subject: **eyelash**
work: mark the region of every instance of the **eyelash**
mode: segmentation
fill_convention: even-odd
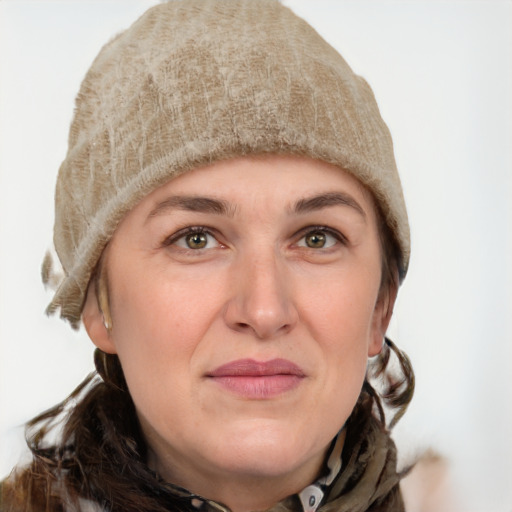
[[[347,245],[348,241],[346,237],[340,232],[334,229],[325,226],[317,225],[315,226],[309,226],[300,231],[299,234],[300,236],[298,240],[302,240],[310,234],[316,233],[320,233],[325,234],[334,238],[342,245]],[[330,249],[328,247],[321,249]]]
[[[205,234],[213,237],[218,241],[215,235],[212,230],[204,226],[191,226],[186,228],[182,229],[166,238],[161,245],[164,247],[170,246],[174,244],[181,239],[186,237],[187,235],[196,234]],[[201,249],[196,249],[197,252]]]
[[[167,247],[175,244],[181,239],[192,234],[205,234],[211,236],[221,245],[223,245],[218,241],[218,237],[211,229],[204,226],[191,226],[180,230],[164,239],[161,245]],[[308,226],[299,231],[294,238],[298,237],[296,244],[308,235],[315,233],[320,233],[325,234],[334,238],[343,245],[348,245],[348,240],[344,235],[338,231],[325,226],[315,225],[313,226]],[[197,253],[203,249],[188,249]],[[324,248],[317,248],[316,250]],[[331,247],[328,247],[324,249],[328,249]],[[311,247],[305,247],[312,249]]]

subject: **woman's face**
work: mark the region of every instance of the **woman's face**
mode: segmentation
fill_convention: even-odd
[[[83,320],[94,342],[106,352],[118,353],[149,449],[149,462],[163,477],[197,492],[208,492],[206,484],[216,489],[224,480],[282,478],[311,483],[321,467],[327,447],[348,418],[358,398],[366,370],[367,357],[378,354],[389,318],[385,301],[378,300],[382,258],[373,201],[356,179],[332,166],[305,158],[271,156],[258,158],[238,158],[188,172],[154,191],[125,217],[108,246],[105,260],[108,276],[113,327],[109,334],[103,326],[93,292],[89,292]]]

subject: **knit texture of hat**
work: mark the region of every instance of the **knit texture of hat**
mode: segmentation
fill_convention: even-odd
[[[60,168],[56,186],[54,244],[64,271],[64,275],[47,310],[51,314],[60,308],[60,316],[78,326],[89,281],[102,252],[124,215],[150,192],[183,172],[221,160],[249,154],[275,153],[306,156],[339,166],[353,175],[371,190],[401,250],[402,278],[407,269],[410,249],[408,221],[389,131],[381,118],[372,91],[362,78],[354,74],[345,61],[313,28],[276,0],[173,0],[151,8],[129,28],[103,47],[84,79],[76,101],[76,110],[70,131],[68,153]],[[45,259],[42,278],[48,281],[50,261]]]

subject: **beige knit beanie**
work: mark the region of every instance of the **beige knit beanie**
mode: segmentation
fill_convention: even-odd
[[[129,28],[103,47],[84,79],[76,101],[76,110],[70,131],[68,153],[60,168],[56,185],[54,244],[65,273],[46,312],[52,313],[60,308],[60,315],[77,327],[89,281],[102,252],[123,216],[151,191],[187,170],[221,160],[253,153],[273,153],[303,155],[337,165],[355,176],[372,191],[401,250],[402,278],[407,270],[410,248],[408,221],[389,132],[379,113],[372,91],[362,78],[354,74],[342,57],[305,22],[275,0],[173,0],[151,8]],[[43,280],[49,281],[51,262],[47,257],[43,265]]]

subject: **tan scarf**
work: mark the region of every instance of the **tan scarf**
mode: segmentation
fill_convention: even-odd
[[[397,454],[395,445],[388,432],[384,430],[376,419],[360,407],[355,410],[352,417],[347,426],[347,436],[343,452],[344,467],[326,491],[326,498],[323,504],[318,508],[316,512],[405,512],[399,486],[401,476],[396,469]],[[291,496],[270,509],[268,512],[295,512],[299,510],[296,496]]]

